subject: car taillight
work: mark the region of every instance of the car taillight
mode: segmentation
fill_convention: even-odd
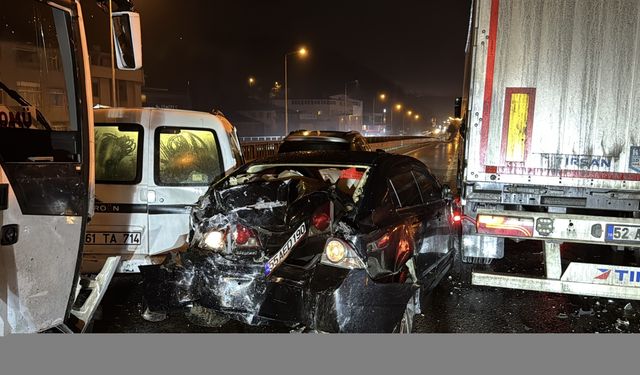
[[[311,218],[311,227],[309,233],[310,237],[316,235],[326,232],[330,228],[332,221],[332,202],[328,202],[317,208]]]
[[[322,231],[326,230],[329,226],[330,222],[330,215],[324,212],[320,212],[313,215],[312,220],[312,225],[317,229],[321,231]]]
[[[477,232],[481,234],[491,234],[503,236],[524,237],[532,237],[533,233],[534,222],[532,218],[524,218],[507,216],[485,215],[478,215],[476,224]]]
[[[237,224],[234,230],[233,235],[234,242],[236,246],[241,247],[259,247],[259,241],[255,231],[241,224]]]

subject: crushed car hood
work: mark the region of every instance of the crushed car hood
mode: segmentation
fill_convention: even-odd
[[[253,182],[210,191],[202,200],[192,213],[192,221],[194,232],[192,244],[197,244],[204,234],[211,230],[220,230],[239,224],[251,229],[258,236],[261,246],[252,252],[232,251],[235,249],[228,249],[227,254],[232,255],[271,256],[279,250],[303,223],[309,231],[311,218],[317,209],[331,202],[335,207],[333,220],[334,224],[345,215],[342,202],[345,198],[339,196],[330,184],[311,178],[297,177]],[[317,246],[316,253],[322,252],[322,246]],[[265,259],[256,259],[257,262]]]

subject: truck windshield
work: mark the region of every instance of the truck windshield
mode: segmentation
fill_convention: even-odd
[[[12,2],[12,12],[0,15],[0,107],[0,166],[14,191],[23,214],[36,215],[74,215],[83,211],[82,207],[86,194],[81,165],[86,164],[84,141],[90,124],[83,120],[86,113],[86,103],[77,99],[83,95],[80,84],[84,79],[76,53],[77,46],[74,42],[78,31],[70,14],[62,8],[43,2],[31,0]]]
[[[3,83],[0,87],[0,129],[17,128],[36,130],[77,131],[76,104],[73,79],[72,56],[70,42],[70,17],[63,11],[37,1],[12,2],[12,12],[0,15],[0,79]]]

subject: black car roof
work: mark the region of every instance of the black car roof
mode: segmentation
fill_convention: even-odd
[[[293,164],[316,163],[339,164],[350,164],[373,165],[392,158],[401,158],[414,159],[406,156],[391,154],[384,152],[352,151],[301,151],[299,152],[294,152],[278,154],[274,156],[252,162],[251,165],[264,164]]]
[[[324,130],[298,130],[290,132],[288,136],[320,136],[335,137],[347,139],[360,134],[359,132],[355,131],[346,131]]]

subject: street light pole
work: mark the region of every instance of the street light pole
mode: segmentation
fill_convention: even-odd
[[[285,96],[284,100],[285,102],[285,131],[284,136],[288,136],[288,66],[287,68],[288,61],[287,56],[297,54],[303,57],[307,55],[307,49],[303,47],[298,50],[287,53],[284,56],[284,80],[285,88],[284,86]]]
[[[383,102],[386,98],[386,94],[382,93],[383,94],[376,94],[373,99],[372,106],[372,125],[375,126],[375,104],[378,99],[382,100]]]
[[[402,109],[402,104],[398,103],[391,107],[391,127],[395,132],[395,129],[393,121],[393,114],[396,110],[402,113],[401,111]]]
[[[372,105],[372,124],[375,128],[375,104],[377,97],[374,96],[373,102]]]
[[[348,84],[353,83],[355,83],[357,87],[359,83],[359,81],[357,80],[355,80],[351,81],[345,82],[344,95],[344,121],[345,119],[344,129],[341,130],[347,130],[347,101],[348,95],[347,88]]]
[[[285,91],[284,95],[285,99],[285,129],[284,136],[286,137],[288,134],[288,79],[287,58],[289,54],[285,54],[284,59],[284,80],[285,86],[284,91]]]
[[[344,94],[344,129],[341,130],[346,130],[347,112],[347,84],[349,83],[345,83]]]

